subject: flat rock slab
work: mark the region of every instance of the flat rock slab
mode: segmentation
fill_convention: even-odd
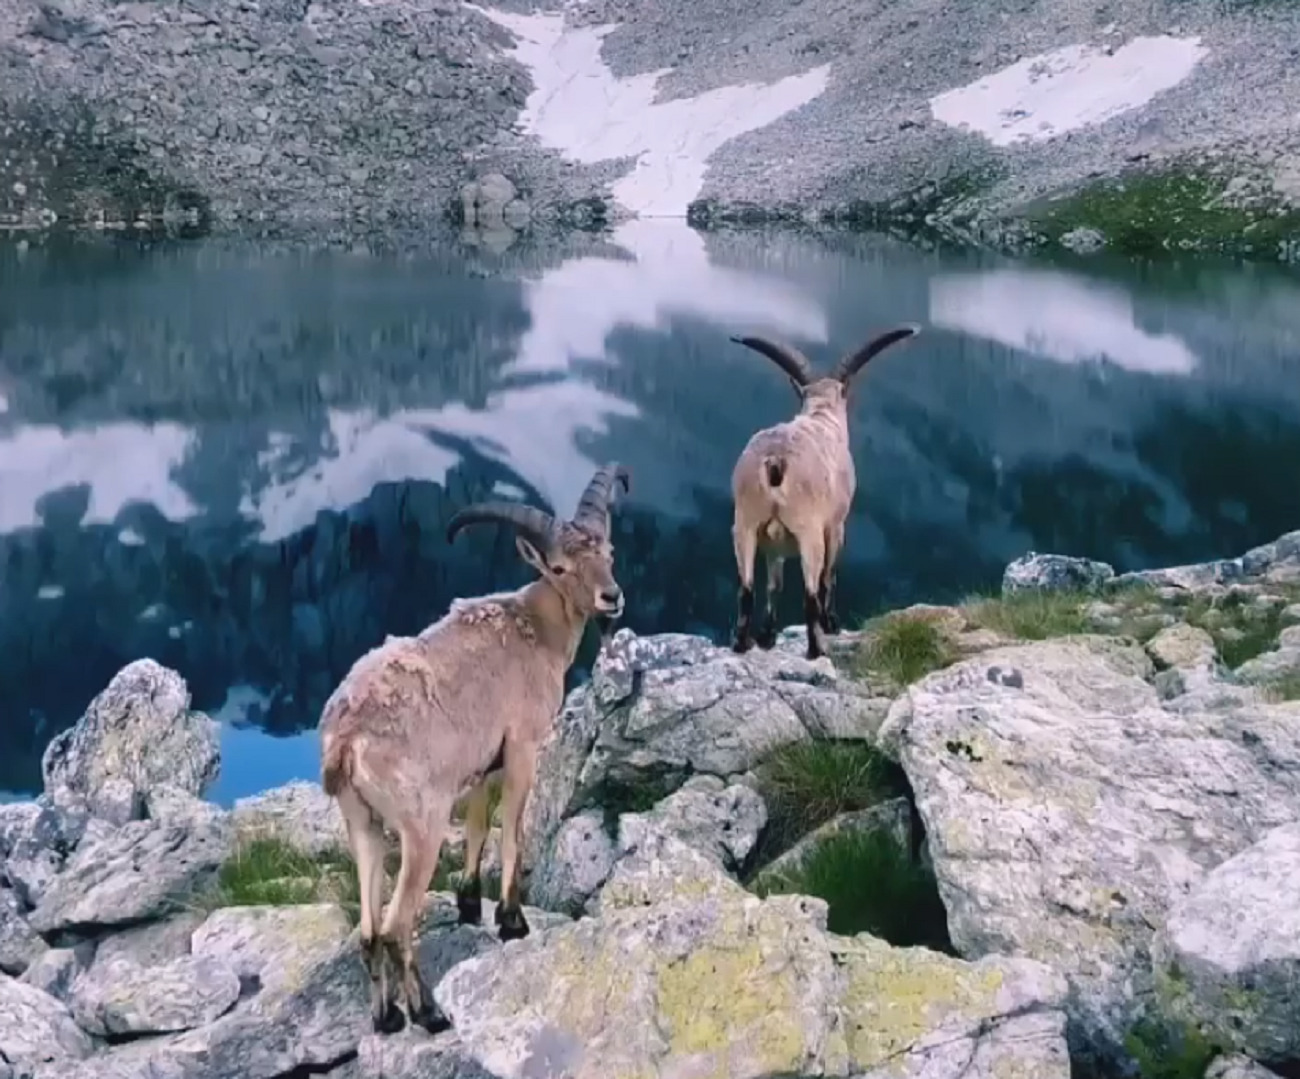
[[[1271,830],[1262,840],[1219,865],[1171,910],[1164,930],[1156,937],[1154,956],[1166,1005],[1212,1032],[1218,1043],[1264,1062],[1300,1059],[1300,822]]]
[[[606,1079],[611,1076],[725,1076],[729,1079],[755,1079],[776,1075],[904,1075],[927,1079],[1009,1076],[1068,1079],[1069,1066],[1064,1037],[1064,979],[1032,960],[988,959],[974,965],[919,948],[897,949],[865,935],[850,940],[826,933],[824,902],[790,895],[761,901],[745,893],[709,859],[674,838],[659,836],[654,855],[620,865],[624,880],[605,885],[598,914],[479,955],[454,967],[434,990],[437,1001],[452,1019],[460,1050],[497,1079]],[[691,862],[699,872],[673,886],[662,868]],[[649,878],[637,888],[636,874]]]
[[[213,958],[186,956],[147,967],[122,959],[96,963],[72,988],[70,1004],[75,1019],[86,1032],[104,1037],[182,1032],[214,1022],[234,1005],[241,993],[240,979],[229,966]]]
[[[229,829],[215,822],[190,827],[133,821],[94,843],[81,845],[65,868],[48,886],[41,902],[28,918],[32,928],[44,935],[59,933],[78,934],[139,922],[169,913],[224,863],[231,849]]]
[[[900,760],[915,792],[954,944],[964,956],[1023,953],[1066,973],[1073,988],[1069,1008],[1081,1045],[1106,1062],[1125,1057],[1121,1041],[1154,989],[1148,948],[1172,905],[1192,890],[1209,871],[1277,826],[1300,818],[1300,708],[1263,705],[1255,694],[1213,686],[1162,704],[1150,683],[1154,669],[1143,650],[1112,639],[1079,637],[997,649],[929,676],[903,694],[881,731],[881,745]]]

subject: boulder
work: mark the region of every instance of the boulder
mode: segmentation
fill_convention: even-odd
[[[1263,705],[1255,694],[1212,684],[1163,703],[1150,682],[1155,670],[1144,650],[1123,641],[1083,636],[997,649],[925,677],[900,697],[880,733],[880,746],[901,761],[914,791],[955,947],[966,957],[1003,953],[1028,955],[1054,966],[1070,978],[1072,1036],[1085,1063],[1127,1060],[1121,1041],[1154,989],[1149,953],[1154,929],[1209,871],[1283,823],[1300,819],[1300,728],[1294,707]]]
[[[344,822],[336,801],[327,795],[317,782],[295,781],[255,796],[238,800],[231,811],[239,839],[274,838],[311,856],[346,848],[346,834]]]
[[[524,866],[542,865],[561,822],[581,810],[598,807],[613,813],[635,810],[674,791],[691,776],[702,774],[730,781],[748,772],[775,749],[815,737],[871,738],[884,718],[891,699],[862,681],[838,672],[829,656],[810,662],[804,656],[798,635],[783,634],[770,652],[756,649],[742,656],[690,634],[661,634],[645,638],[621,628],[596,660],[592,681],[571,696],[539,762],[539,780],[524,815]]]
[[[712,876],[708,886],[696,875],[676,888],[652,858],[641,862],[641,881],[629,860],[621,865],[623,884],[603,891],[599,914],[469,959],[449,971],[434,993],[453,1022],[459,1049],[497,1079],[532,1079],[545,1074],[577,1079],[627,1075],[762,1077],[781,1075],[923,1076],[927,1079],[1011,1075],[1064,1079],[1070,1074],[1064,1039],[1064,980],[1040,964],[1024,959],[989,958],[974,965],[922,949],[895,949],[871,937],[838,938],[825,931],[826,906],[822,901],[789,895],[762,901],[748,895],[704,856],[669,836],[656,841]]]
[[[5,846],[4,873],[23,909],[34,907],[40,902],[48,886],[62,870],[68,858],[83,840],[90,825],[86,811],[78,807],[62,808],[39,802],[7,807],[11,811],[3,823],[4,833],[0,838]]]
[[[530,902],[542,908],[576,916],[605,881],[613,867],[618,856],[616,844],[607,831],[603,812],[599,810],[587,810],[565,820],[556,832],[547,855],[530,875],[527,892]]]
[[[41,761],[46,794],[57,804],[86,802],[93,813],[119,823],[137,817],[144,800],[155,787],[165,784],[195,796],[203,794],[219,772],[218,724],[201,713],[190,710],[190,692],[179,674],[149,659],[140,659],[119,671],[73,727],[60,733],[48,745]]]
[[[431,1038],[420,1029],[408,1029],[394,1036],[372,1035],[364,1039],[359,1046],[356,1071],[359,1079],[494,1079],[493,1074],[480,1066],[470,1057],[454,1032]]]
[[[27,922],[15,892],[11,889],[0,886],[0,975],[19,976],[47,950],[47,946]]]
[[[1236,675],[1238,679],[1249,684],[1266,685],[1286,679],[1300,678],[1300,626],[1289,626],[1281,631],[1276,648],[1261,654],[1243,663],[1237,668]]]
[[[92,1040],[78,1027],[68,1010],[62,1003],[36,988],[5,976],[0,976],[0,1066],[7,1064],[18,1078],[23,1079],[41,1064],[52,1065],[51,1074],[90,1054],[94,1047]]]
[[[1280,1079],[1277,1075],[1256,1062],[1238,1053],[1217,1057],[1206,1071],[1204,1079]]]
[[[113,1038],[184,1031],[213,1022],[233,1007],[240,994],[240,979],[228,965],[207,957],[186,956],[145,967],[122,957],[103,962],[97,958],[91,969],[74,983],[69,1004],[77,1023],[90,1034]]]
[[[738,783],[728,785],[715,776],[702,775],[691,778],[677,791],[663,799],[647,812],[624,814],[620,820],[620,835],[625,846],[635,844],[642,832],[652,830],[674,836],[704,854],[728,872],[736,873],[741,870],[767,822],[767,809],[762,797],[751,787]]]
[[[241,979],[260,986],[262,991],[273,992],[299,983],[310,966],[330,950],[342,946],[351,933],[351,925],[343,909],[332,903],[283,907],[231,907],[214,911],[192,934],[192,954],[199,958],[214,960],[229,968]]]
[[[94,943],[86,943],[74,948],[47,948],[23,973],[20,980],[66,1004],[70,998],[72,987],[77,979],[88,967],[95,949]]]
[[[1026,591],[1075,591],[1098,592],[1115,577],[1115,570],[1107,563],[1075,557],[1029,551],[1005,567],[1002,583],[1002,595]]]
[[[213,876],[232,850],[229,830],[215,823],[191,828],[145,821],[130,823],[97,842],[81,845],[60,875],[51,882],[28,921],[40,934],[95,935],[108,927],[129,925],[173,913],[187,896]]]
[[[1299,822],[1274,828],[1258,842],[1218,865],[1172,907],[1165,925],[1154,941],[1153,958],[1160,978],[1159,992],[1167,1009],[1207,1030],[1218,1044],[1267,1063],[1300,1060],[1300,826]]]

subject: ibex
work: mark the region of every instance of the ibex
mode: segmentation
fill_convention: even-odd
[[[465,868],[457,895],[461,923],[481,921],[480,863],[488,828],[488,779],[504,771],[502,807],[502,893],[495,918],[502,941],[528,935],[520,900],[519,830],[523,810],[535,778],[538,753],[562,706],[565,679],[589,618],[616,620],[623,612],[625,598],[613,575],[609,512],[616,483],[628,490],[628,471],[614,463],[595,472],[571,521],[557,520],[535,506],[492,500],[461,509],[448,524],[448,543],[465,526],[493,521],[514,526],[518,552],[541,576],[516,591],[454,600],[447,614],[415,637],[392,637],[359,659],[327,702],[321,718],[322,786],[339,802],[360,883],[360,943],[372,986],[372,1015],[376,1032],[391,1033],[405,1025],[399,995],[409,1019],[434,1033],[449,1027],[415,965],[414,928],[439,857],[454,802],[467,794]],[[400,838],[401,863],[392,899],[381,920],[385,824]]]
[[[801,401],[801,410],[793,419],[756,432],[747,443],[734,468],[731,482],[734,503],[733,542],[739,575],[738,622],[732,649],[745,653],[755,642],[751,628],[754,603],[754,564],[758,551],[765,555],[767,578],[765,621],[756,642],[766,649],[776,642],[775,604],[781,588],[784,559],[797,554],[802,566],[808,659],[825,654],[825,634],[839,632],[834,607],[837,562],[844,542],[846,521],[856,489],[856,475],[849,442],[847,403],[851,381],[864,365],[884,349],[919,332],[919,327],[908,325],[886,332],[841,359],[831,375],[814,378],[808,358],[792,346],[755,335],[730,339],[770,358],[786,372]]]

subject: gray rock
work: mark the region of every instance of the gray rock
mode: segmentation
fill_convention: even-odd
[[[60,875],[52,881],[28,921],[40,934],[83,934],[113,926],[122,926],[173,913],[192,891],[206,883],[230,854],[231,840],[228,829],[214,825],[191,829],[152,822],[132,822],[98,843],[81,846]]]
[[[1140,648],[1110,639],[1079,637],[996,649],[926,677],[902,695],[880,733],[880,745],[901,760],[915,793],[954,943],[963,956],[1022,953],[1055,966],[1072,982],[1070,1008],[1086,1061],[1103,1063],[1126,1059],[1121,1040],[1154,987],[1149,955],[1153,930],[1206,873],[1280,824],[1300,818],[1300,776],[1290,762],[1300,759],[1300,725],[1284,706],[1262,706],[1253,694],[1211,685],[1162,703],[1149,681],[1153,664]],[[992,666],[1020,672],[1016,685],[987,677]]]
[[[1241,664],[1235,672],[1238,679],[1243,682],[1262,686],[1300,676],[1300,626],[1290,626],[1282,630],[1275,648]]]
[[[837,671],[829,657],[811,663],[802,656],[800,638],[783,636],[771,651],[755,650],[741,657],[698,636],[664,633],[642,639],[625,628],[617,632],[598,658],[590,685],[571,697],[557,731],[541,752],[538,786],[525,813],[525,865],[534,865],[543,860],[559,822],[581,810],[598,806],[614,811],[654,791],[666,796],[694,773],[727,778],[749,771],[775,749],[814,737],[872,737],[887,712],[890,698]]]
[[[90,801],[91,809],[113,819],[123,813],[126,788],[110,781],[123,781],[133,788],[131,807],[158,785],[166,784],[196,796],[201,795],[219,773],[218,725],[202,713],[191,711],[189,690],[180,675],[146,658],[125,666],[96,698],[76,725],[53,738],[41,759],[46,793],[59,805],[78,799]]]
[[[90,1054],[94,1047],[90,1038],[77,1025],[63,1004],[36,988],[5,976],[0,976],[0,1063],[7,1063],[20,1079],[41,1064],[50,1063],[63,1067]]]
[[[145,804],[148,819],[161,823],[172,824],[184,827],[218,824],[227,814],[219,807],[169,784],[158,784],[148,794]]]
[[[5,874],[23,907],[35,907],[41,900],[48,886],[62,870],[68,857],[86,837],[89,823],[85,809],[79,806],[55,807],[45,803],[27,803],[22,813],[9,817],[9,848],[4,868]]]
[[[612,909],[644,907],[666,902],[686,894],[695,898],[713,896],[723,899],[737,899],[748,894],[710,858],[674,836],[651,830],[638,836],[635,846],[624,848],[610,876],[587,908],[595,916]]]
[[[775,1075],[906,1075],[931,1079],[1022,1074],[1051,1079],[1070,1075],[1064,1040],[1064,981],[1045,966],[1023,959],[988,959],[973,965],[922,949],[895,949],[869,936],[841,939],[825,932],[825,903],[791,895],[759,902],[734,884],[707,858],[668,836],[660,841],[696,860],[713,879],[713,887],[701,891],[697,877],[648,896],[670,880],[659,873],[639,903],[603,903],[601,913],[465,961],[450,971],[435,989],[435,998],[451,1018],[462,1050],[500,1079],[529,1079],[546,1074],[586,1079],[616,1075],[725,1075],[730,1079],[753,1079]]]
[[[295,781],[256,796],[237,800],[231,813],[240,839],[274,838],[313,856],[334,850],[346,849],[346,833],[344,823],[336,801],[327,795],[318,783]]]
[[[93,957],[95,945],[90,942],[74,948],[47,948],[23,973],[20,980],[66,1004],[76,978],[87,969]]]
[[[17,976],[21,974],[47,950],[47,946],[30,926],[23,915],[21,906],[16,895],[11,889],[0,886],[0,974]]]
[[[358,1050],[357,1073],[359,1079],[495,1079],[494,1073],[487,1071],[469,1056],[453,1031],[433,1038],[418,1029],[408,1029],[394,1036],[372,1035],[362,1040]]]
[[[1088,559],[1030,551],[1008,564],[1004,571],[1002,583],[1002,594],[1007,595],[1023,591],[1078,591],[1098,592],[1115,576],[1114,569],[1109,564]]]
[[[1206,1071],[1204,1079],[1280,1079],[1277,1075],[1249,1058],[1238,1054],[1219,1056],[1214,1060]]]
[[[351,925],[343,909],[331,903],[285,907],[231,907],[215,911],[192,934],[192,952],[195,957],[216,960],[233,970],[239,978],[256,981],[264,991],[272,993],[300,982],[306,970],[325,953],[344,944],[351,932]]]
[[[615,843],[606,830],[603,813],[598,810],[580,812],[564,822],[555,835],[550,849],[530,876],[528,887],[529,901],[542,908],[576,915],[580,913],[587,901],[606,880],[617,856]]]
[[[214,958],[187,956],[146,967],[121,958],[105,961],[97,959],[89,971],[75,982],[69,1003],[76,1022],[88,1033],[105,1037],[168,1033],[189,1030],[215,1021],[232,1007],[240,995],[240,979],[230,967]]]
[[[118,776],[105,779],[87,799],[87,806],[94,815],[112,825],[119,826],[135,820],[145,819],[145,801],[131,780]]]
[[[205,915],[200,911],[186,910],[162,920],[115,932],[98,943],[94,956],[94,964],[124,961],[139,966],[147,967],[170,962],[191,955],[191,936],[205,921]]]
[[[774,859],[755,874],[750,886],[755,889],[770,885],[778,879],[798,874],[811,853],[829,839],[840,834],[886,830],[895,838],[903,850],[911,850],[911,807],[906,798],[895,798],[864,810],[844,813],[821,825],[803,837],[792,847]]]
[[[649,812],[623,814],[620,820],[620,841],[626,847],[635,846],[646,830],[656,830],[674,836],[703,853],[729,872],[738,872],[742,868],[767,822],[766,806],[761,796],[750,787],[737,783],[727,785],[715,776],[698,776],[689,780],[677,791],[661,801]]]
[[[1153,959],[1162,978],[1162,996],[1174,1010],[1208,1030],[1218,1044],[1262,1061],[1283,1061],[1300,1058],[1300,883],[1300,822],[1272,829],[1261,840],[1220,864],[1174,905],[1153,946]]]

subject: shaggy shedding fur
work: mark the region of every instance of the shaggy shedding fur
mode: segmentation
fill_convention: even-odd
[[[809,659],[825,654],[825,634],[838,632],[838,622],[833,611],[836,567],[844,541],[846,521],[856,489],[856,474],[849,443],[847,400],[852,378],[880,351],[919,332],[919,326],[905,326],[884,333],[842,359],[831,376],[814,378],[807,357],[791,346],[760,337],[732,337],[736,341],[768,357],[786,372],[803,405],[793,419],[754,433],[738,459],[731,478],[734,505],[733,540],[740,581],[734,651],[745,652],[755,644],[768,649],[776,642],[775,605],[781,588],[784,559],[798,554],[803,573]],[[765,556],[767,578],[765,619],[757,638],[752,635],[755,559],[760,552]]]
[[[538,752],[563,704],[564,680],[589,618],[604,618],[606,627],[623,614],[623,595],[613,576],[608,514],[616,483],[628,488],[627,470],[612,464],[595,473],[572,521],[557,521],[536,508],[505,502],[480,503],[459,512],[448,527],[449,542],[465,525],[494,521],[515,525],[518,551],[542,576],[516,591],[454,600],[446,615],[414,637],[391,637],[358,660],[324,706],[321,722],[322,786],[339,802],[360,879],[362,953],[371,978],[374,1026],[381,1033],[399,1030],[408,1018],[434,1032],[448,1027],[419,973],[414,954],[414,927],[434,872],[454,803],[467,793],[466,865],[457,897],[462,923],[481,921],[480,863],[488,828],[488,785],[494,774],[504,772],[502,811],[502,898],[495,913],[501,939],[516,939],[530,932],[520,905],[519,827],[535,776]],[[401,839],[401,865],[391,901],[381,920],[385,824]]]

